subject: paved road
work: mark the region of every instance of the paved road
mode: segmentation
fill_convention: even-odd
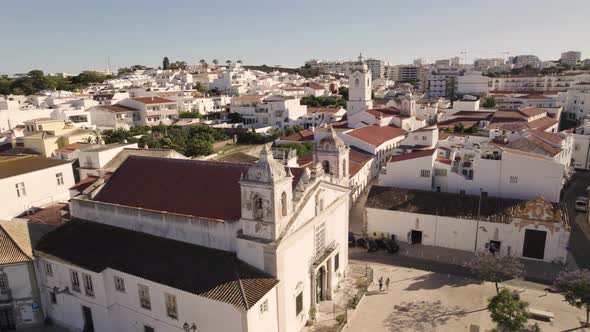
[[[574,203],[575,204],[576,197],[585,195],[585,190],[590,184],[590,173],[578,172],[574,176],[570,182],[570,184],[562,196],[562,201],[566,203],[569,214],[569,219],[571,227],[571,233],[569,246],[574,259],[579,268],[590,268],[590,240],[583,231],[581,227],[589,227],[585,217],[582,213],[575,211]]]

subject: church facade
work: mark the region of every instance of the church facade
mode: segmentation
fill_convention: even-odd
[[[34,251],[39,260],[40,279],[44,311],[54,320],[75,330],[91,326],[96,331],[176,331],[195,326],[200,331],[299,331],[312,316],[313,310],[320,301],[331,300],[348,266],[348,210],[349,206],[348,167],[349,150],[333,131],[316,145],[313,166],[308,168],[286,167],[273,158],[270,148],[263,149],[255,165],[139,157],[131,157],[105,182],[72,199],[70,210],[74,220],[46,236]]]
[[[371,72],[361,54],[351,70],[351,73],[349,77],[349,98],[347,102],[347,110],[348,118],[356,114],[373,108],[372,93],[372,83],[371,85],[372,76]]]

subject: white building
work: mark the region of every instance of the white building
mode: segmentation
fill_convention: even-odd
[[[89,176],[101,176],[105,174],[99,174],[99,171],[118,154],[126,148],[138,148],[137,143],[114,143],[105,145],[104,144],[95,146],[81,150],[78,155],[79,162],[79,166],[78,170],[81,181],[82,180]]]
[[[562,264],[566,263],[570,230],[567,210],[564,203],[552,203],[545,200],[540,196],[530,200],[519,200],[454,194],[373,186],[370,192],[365,206],[367,215],[368,234],[392,236],[401,241],[413,244],[421,244],[473,252],[492,251],[533,260]]]
[[[25,221],[0,221],[0,269],[0,330],[7,331],[42,325],[43,317],[40,307],[41,303],[37,286],[33,258],[31,238],[38,236],[36,226],[42,227],[45,225],[30,225]]]
[[[244,69],[241,64],[236,62],[237,63],[230,63],[225,70],[218,74],[218,78],[213,81],[212,87],[224,93],[240,95],[248,92],[252,83],[257,77],[249,70]]]
[[[123,129],[127,130],[132,127],[141,125],[141,111],[133,108],[118,104],[113,105],[103,105],[95,106],[89,109],[88,112],[92,120],[93,125],[100,129]]]
[[[41,207],[56,202],[69,200],[69,192],[68,188],[75,184],[71,162],[30,155],[20,155],[18,156],[0,156],[0,197],[2,197],[2,204],[0,204],[0,219],[9,220],[34,207]]]
[[[150,126],[164,124],[170,124],[178,119],[178,106],[176,102],[172,100],[155,96],[143,97],[130,98],[120,101],[117,105],[137,110],[139,111],[139,123],[144,126],[146,125]]]
[[[566,91],[573,87],[577,83],[585,81],[590,81],[590,74],[582,72],[573,72],[569,73],[564,73],[556,75],[532,75],[528,74],[514,75],[506,75],[493,78],[492,81],[491,90],[506,92],[535,92],[558,91]]]
[[[347,115],[352,116],[361,112],[373,108],[373,103],[371,93],[371,84],[372,74],[362,56],[361,54],[355,64],[349,77],[349,98],[347,102]]]
[[[590,76],[588,79],[574,84],[566,92],[560,92],[558,98],[558,103],[563,106],[564,116],[571,121],[575,121],[580,122],[590,115]]]
[[[347,242],[349,197],[348,182],[348,149],[333,132],[318,143],[312,168],[283,167],[266,147],[255,165],[138,157],[129,157],[102,187],[72,199],[70,211],[74,219],[45,237],[34,252],[40,260],[42,298],[46,314],[55,322],[73,329],[91,327],[96,331],[176,331],[195,326],[200,331],[299,331],[311,318],[310,314],[318,303],[332,298],[349,263]]]
[[[244,120],[244,124],[252,126],[256,128],[272,126],[278,128],[282,128],[297,124],[297,121],[307,114],[307,105],[300,105],[300,99],[291,97],[275,96],[240,96],[231,99],[230,108],[230,112],[239,114]]]
[[[483,76],[481,72],[471,71],[467,71],[464,75],[457,77],[457,94],[469,94],[473,95],[486,96],[489,92],[489,79],[487,76]]]
[[[566,65],[573,66],[577,65],[581,60],[581,52],[577,51],[569,51],[561,53],[560,62],[561,63]]]

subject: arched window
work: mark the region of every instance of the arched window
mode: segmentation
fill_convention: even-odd
[[[359,87],[360,82],[358,78],[355,78],[355,87]]]
[[[282,216],[287,216],[287,196],[286,192],[283,192],[281,196],[281,206]]]
[[[330,165],[329,161],[326,160],[322,162],[324,173],[325,173],[329,174],[330,172]]]
[[[367,86],[370,86],[370,81],[368,77],[367,80]]]
[[[346,159],[343,160],[342,173],[342,177],[345,177],[346,175]]]
[[[261,197],[255,196],[253,202],[254,209],[253,214],[254,218],[257,219],[262,219],[263,217],[263,201]]]

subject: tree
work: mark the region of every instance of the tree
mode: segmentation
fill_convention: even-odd
[[[586,269],[580,269],[582,270],[570,271],[562,271],[555,281],[555,286],[564,297],[569,304],[577,308],[584,308],[586,311],[586,321],[585,325],[586,327],[590,326],[590,270]]]
[[[228,115],[229,123],[242,123],[243,121],[243,119],[239,113],[235,113],[235,112],[233,113],[229,113]]]
[[[340,94],[344,100],[348,100],[349,93],[349,89],[345,87],[339,87],[338,90],[338,94]]]
[[[199,62],[203,67],[206,66],[207,63],[206,62],[204,59],[201,59]]]
[[[209,155],[213,153],[214,152],[213,148],[212,143],[204,140],[197,139],[192,139],[187,145],[187,147],[186,152],[187,156],[200,156]]]
[[[226,60],[226,64],[229,66],[232,62],[231,60]]]
[[[238,60],[237,63],[239,64],[243,64],[243,61],[242,60]]]
[[[217,66],[219,62],[219,60],[217,59],[213,59],[212,62],[215,66]]]
[[[524,265],[515,257],[510,255],[492,254],[488,252],[478,252],[473,259],[463,265],[470,270],[482,280],[494,283],[498,294],[499,294],[499,288],[498,283],[505,280],[516,278],[524,274]]]
[[[166,70],[170,69],[170,59],[169,61],[168,57],[164,57],[163,60],[163,64],[162,69]]]
[[[528,319],[528,315],[527,311],[528,303],[519,299],[518,295],[507,289],[503,289],[496,295],[488,300],[488,307],[492,320],[499,325],[511,331],[516,331],[523,328]]]
[[[492,108],[496,106],[496,101],[494,97],[487,97],[489,98],[485,98],[484,102],[482,103],[482,107],[487,108]]]

